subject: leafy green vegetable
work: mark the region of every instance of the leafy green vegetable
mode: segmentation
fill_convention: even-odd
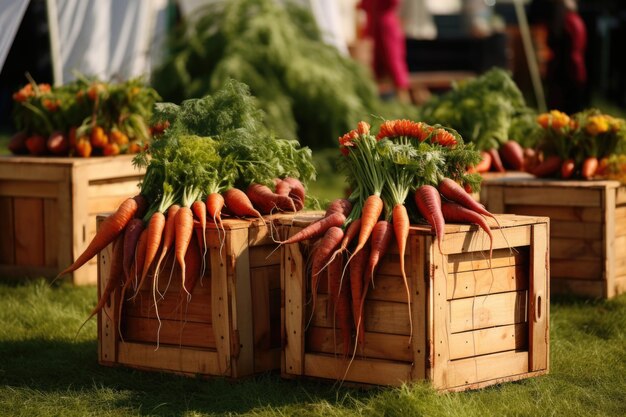
[[[452,90],[440,96],[435,96],[420,108],[421,120],[433,124],[438,123],[456,129],[467,142],[474,143],[477,149],[482,150],[497,149],[503,143],[511,139],[519,141],[526,147],[532,147],[538,138],[535,120],[536,114],[526,106],[522,93],[506,71],[498,68],[494,68],[473,80],[455,84]]]
[[[298,178],[305,184],[316,177],[310,149],[301,147],[297,141],[276,138],[262,122],[263,114],[258,108],[246,85],[230,79],[224,87],[211,96],[183,101],[180,105],[161,103],[155,107],[154,119],[161,121],[167,120],[170,124],[163,134],[155,139],[150,147],[135,158],[134,162],[138,165],[147,167],[147,173],[142,185],[142,192],[153,204],[153,209],[162,208],[162,201],[171,198],[172,193],[176,196],[176,200],[188,205],[203,195],[223,191],[234,186],[244,189],[251,183],[272,185],[274,179],[288,176]],[[168,184],[172,190],[169,194],[163,184]]]
[[[379,99],[376,86],[367,70],[351,59],[342,55],[333,47],[325,44],[312,16],[308,11],[290,2],[283,4],[274,0],[230,0],[215,2],[205,8],[194,27],[180,27],[169,39],[170,54],[163,65],[155,70],[152,77],[153,84],[167,100],[179,102],[185,99],[203,96],[219,89],[231,78],[247,84],[258,101],[258,105],[267,114],[264,123],[280,137],[293,139],[299,137],[302,144],[315,147],[332,146],[337,137],[361,120],[370,120],[375,113],[387,118],[412,117],[417,113],[415,107],[394,102],[384,102]]]

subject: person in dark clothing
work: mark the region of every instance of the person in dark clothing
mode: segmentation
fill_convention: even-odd
[[[548,107],[570,114],[583,110],[587,104],[587,71],[585,61],[585,53],[587,45],[587,33],[585,25],[581,17],[578,13],[575,0],[553,0],[546,21],[548,31],[547,44],[551,51],[552,55],[547,65],[546,84]]]

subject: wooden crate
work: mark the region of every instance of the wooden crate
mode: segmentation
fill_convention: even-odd
[[[375,278],[375,288],[369,291],[365,305],[365,342],[348,369],[348,360],[341,354],[342,346],[333,342],[333,320],[326,316],[328,296],[320,290],[314,314],[310,322],[310,292],[306,289],[310,279],[305,272],[307,249],[305,245],[292,244],[284,247],[281,280],[284,295],[282,313],[285,340],[281,372],[285,378],[306,377],[339,380],[358,384],[397,385],[410,381],[429,380],[437,390],[459,391],[548,373],[549,317],[548,218],[504,215],[498,217],[503,229],[494,231],[494,248],[492,269],[488,265],[489,238],[474,226],[462,225],[447,225],[441,253],[429,226],[411,226],[406,257],[406,267],[411,293],[412,339],[409,343],[410,331],[407,298],[400,273],[398,253],[395,248],[385,257]],[[303,228],[306,223],[295,224]]]
[[[619,255],[626,252],[626,188],[615,181],[565,181],[534,179],[502,179],[490,181],[484,185],[488,192],[487,208],[492,212],[547,216],[551,218],[551,285],[553,293],[564,293],[597,298],[610,298],[626,291],[626,260]]]
[[[137,194],[142,172],[132,165],[132,154],[113,157],[75,158],[20,157],[8,156],[0,157],[0,259],[0,276],[19,278],[30,276],[55,277],[59,272],[72,263],[85,248],[95,233],[95,218],[97,213],[114,210],[126,198]],[[97,278],[96,263],[95,259],[69,276],[74,284],[95,284]]]
[[[98,355],[100,364],[110,366],[123,366],[146,370],[170,372],[188,375],[219,376],[238,378],[280,368],[280,251],[274,251],[277,246],[269,236],[268,229],[260,220],[224,220],[226,235],[223,246],[220,250],[220,234],[224,238],[223,232],[218,232],[213,225],[208,226],[206,268],[202,281],[196,285],[189,303],[182,302],[180,276],[176,272],[168,288],[165,279],[161,279],[159,289],[166,294],[159,303],[160,331],[157,344],[158,324],[148,284],[133,301],[125,301],[119,327],[117,318],[120,301],[120,289],[116,291],[110,302],[98,317]],[[111,250],[110,244],[98,257],[98,287],[101,292],[108,281]]]
[[[481,173],[482,178],[481,187],[480,191],[472,194],[474,200],[485,204],[488,198],[487,193],[489,188],[484,185],[491,181],[503,178],[534,178],[533,175],[523,171],[508,171],[504,172],[489,172]]]

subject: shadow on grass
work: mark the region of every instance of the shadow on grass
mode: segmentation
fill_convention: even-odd
[[[38,339],[0,342],[0,358],[11,358],[0,367],[0,384],[18,389],[23,388],[57,396],[93,396],[95,402],[104,396],[109,406],[117,408],[136,409],[140,414],[159,415],[182,415],[189,412],[208,413],[243,413],[258,409],[325,402],[334,405],[340,405],[347,397],[362,400],[378,393],[380,389],[362,390],[354,388],[339,388],[331,383],[304,381],[282,380],[277,373],[268,373],[236,381],[219,378],[193,378],[164,373],[139,371],[121,367],[108,367],[99,365],[97,361],[97,345],[95,341],[85,342],[58,341]]]

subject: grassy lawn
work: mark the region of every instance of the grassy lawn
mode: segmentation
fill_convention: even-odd
[[[236,382],[220,379],[192,379],[168,374],[141,372],[128,369],[102,367],[97,362],[96,321],[91,320],[75,338],[76,331],[95,303],[96,291],[94,287],[74,288],[68,285],[52,286],[43,281],[15,284],[0,282],[0,416],[205,416],[214,415],[295,416],[311,415],[340,416],[378,415],[401,416],[425,415],[432,416],[544,416],[626,416],[626,404],[623,399],[626,385],[626,294],[611,301],[587,301],[575,299],[553,299],[551,307],[551,373],[546,376],[465,393],[437,394],[425,384],[408,385],[401,388],[377,388],[366,390],[334,386],[328,383],[305,381],[284,381],[276,374],[266,374]]]

